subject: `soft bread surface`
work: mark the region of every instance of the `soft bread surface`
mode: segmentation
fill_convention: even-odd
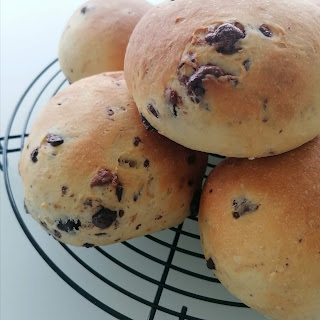
[[[213,170],[206,182],[201,199],[199,221],[201,240],[208,267],[215,268],[214,272],[221,282],[236,296],[249,306],[274,319],[281,320],[320,320],[320,168],[320,137],[295,150],[279,156],[253,160],[228,158]]]
[[[60,241],[79,246],[105,245],[161,230],[181,223],[190,213],[190,207],[196,190],[200,187],[207,161],[207,155],[187,149],[154,132],[148,132],[143,125],[135,105],[128,93],[122,72],[101,74],[81,80],[64,89],[52,98],[43,110],[35,122],[22,153],[19,167],[24,189],[26,209],[47,231]]]
[[[123,70],[124,58],[126,49],[131,33],[138,22],[141,18],[152,6],[143,0],[92,0],[85,3],[77,9],[69,20],[63,33],[60,41],[59,50],[59,61],[62,70],[71,83],[88,76],[108,71],[116,71]]]
[[[255,1],[241,0],[222,1],[218,0],[178,0],[164,2],[150,10],[139,22],[130,39],[127,49],[125,61],[125,75],[128,87],[140,111],[160,133],[181,144],[192,149],[238,157],[261,157],[275,155],[296,148],[317,136],[320,131],[320,8],[314,3],[302,0],[259,0]]]

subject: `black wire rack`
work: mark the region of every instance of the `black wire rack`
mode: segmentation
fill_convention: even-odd
[[[161,232],[110,246],[100,247],[89,249],[73,247],[54,241],[46,235],[30,217],[24,213],[22,185],[18,175],[17,164],[29,129],[34,119],[47,100],[68,84],[59,68],[57,58],[47,66],[32,82],[23,94],[15,108],[7,129],[5,137],[0,137],[0,151],[3,155],[3,161],[0,165],[4,175],[6,190],[14,213],[27,238],[52,270],[77,292],[111,317],[122,320],[133,319],[163,320],[167,319],[192,320],[223,320],[227,319],[254,320],[264,319],[229,294],[214,276],[211,271],[206,269],[201,247],[196,217],[190,217],[180,225]],[[210,154],[206,176],[223,157]]]

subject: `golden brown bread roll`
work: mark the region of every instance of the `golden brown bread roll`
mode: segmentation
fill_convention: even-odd
[[[278,156],[253,160],[228,158],[213,170],[206,182],[201,199],[199,221],[201,240],[208,267],[214,270],[215,274],[230,291],[247,305],[276,320],[320,320],[320,137],[295,150]]]
[[[122,72],[101,74],[78,81],[60,92],[50,100],[35,122],[22,153],[19,167],[24,189],[26,207],[30,214],[51,234],[60,241],[79,246],[92,246],[109,244],[161,230],[181,223],[190,213],[190,206],[196,190],[200,187],[207,161],[207,155],[187,149],[154,132],[149,132],[144,128],[135,105],[128,93]]]
[[[59,51],[59,60],[62,71],[66,76],[70,83],[72,83],[82,78],[108,71],[116,71],[123,70],[124,58],[126,49],[131,33],[138,22],[141,18],[152,6],[144,0],[90,0],[77,9],[69,20],[60,40]]]
[[[125,77],[130,91],[140,111],[152,126],[162,134],[179,143],[192,149],[238,157],[263,157],[282,153],[300,146],[320,134],[320,8],[307,0],[259,0],[255,1],[241,0],[222,1],[218,0],[177,0],[164,2],[150,10],[140,21],[134,31],[128,45],[125,61]]]

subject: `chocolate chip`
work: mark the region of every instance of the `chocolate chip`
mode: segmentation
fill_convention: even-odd
[[[263,103],[263,107],[264,111],[267,109],[268,103],[268,99],[266,99],[268,98],[264,99]]]
[[[136,146],[137,147],[141,141],[141,138],[137,136],[137,137],[134,138],[134,143],[133,141],[134,146]]]
[[[247,61],[246,59],[243,63],[243,65],[246,71],[249,71],[250,66],[251,62],[248,58]]]
[[[123,191],[123,186],[119,183],[116,188],[116,195],[119,202],[121,202]]]
[[[265,25],[261,25],[259,28],[259,29],[263,34],[264,36],[268,37],[272,37],[272,33],[269,28],[269,27]]]
[[[156,131],[158,130],[154,128],[143,115],[144,114],[140,114],[142,121],[147,131]]]
[[[58,231],[54,229],[53,232],[54,230],[54,235],[55,237],[60,239],[61,237],[61,233]]]
[[[68,187],[66,186],[62,186],[62,194],[65,195],[67,191]]]
[[[213,262],[212,258],[209,258],[206,262],[206,264],[207,268],[211,270],[215,270],[216,269],[214,261]]]
[[[136,230],[138,230],[141,226],[141,224],[139,224],[136,226]]]
[[[141,194],[142,190],[143,189],[140,189],[137,194],[134,195],[133,200],[135,203],[137,201]]]
[[[124,210],[119,210],[119,216],[120,218],[124,216]]]
[[[88,243],[85,243],[81,246],[88,248],[94,247],[96,245]]]
[[[145,168],[148,168],[150,166],[150,162],[147,158],[144,162],[144,164],[143,164]]]
[[[82,8],[81,11],[82,14],[85,14],[87,10],[87,7],[86,6]]]
[[[117,212],[103,207],[102,209],[101,209],[96,213],[92,216],[92,223],[97,227],[101,229],[105,229],[110,227],[116,219],[117,217]]]
[[[59,220],[58,225],[57,223],[57,228],[62,231],[69,232],[74,231],[74,229],[78,231],[81,226],[81,222],[78,219],[76,223],[75,221],[70,219],[66,221],[66,222],[62,220]]]
[[[192,200],[190,204],[190,214],[191,216],[196,217],[198,214],[200,202],[201,192],[202,191],[201,189],[197,189],[194,194]]]
[[[108,107],[106,111],[109,116],[113,116],[114,115],[114,111],[110,108]]]
[[[48,230],[48,228],[46,222],[42,221],[40,221],[40,223],[44,228]]]
[[[107,233],[96,233],[95,236],[102,236],[107,235]]]
[[[46,142],[50,144],[55,147],[60,145],[64,143],[63,137],[62,139],[60,136],[48,133],[46,137]]]
[[[239,28],[234,25],[229,23],[226,23],[219,26],[214,32],[210,32],[206,35],[205,40],[209,45],[215,45],[217,52],[225,54],[232,54],[238,51],[235,47],[237,41],[245,37],[245,33]]]
[[[148,105],[147,107],[151,114],[157,118],[159,117],[159,113],[154,107],[152,104],[148,104]]]
[[[204,80],[207,75],[211,75],[215,77],[216,78],[218,78],[225,75],[223,71],[220,67],[208,64],[200,67],[189,79],[186,85],[187,87],[188,93],[189,95],[193,93],[197,96],[202,96],[206,93],[202,85],[202,81]]]
[[[39,160],[38,159],[37,157],[39,152],[38,153],[39,148],[35,148],[37,149],[34,149],[31,153],[30,157],[33,162],[35,163]]]
[[[191,155],[189,157],[188,155],[187,162],[190,166],[191,165],[195,163],[196,161],[196,154],[195,153]]]
[[[86,199],[84,203],[84,205],[92,207],[92,200],[90,199]]]
[[[163,218],[162,217],[161,215],[157,215],[155,218],[155,220],[159,220]]]
[[[233,216],[236,220],[237,219],[246,214],[249,213],[257,211],[260,205],[258,204],[253,203],[249,200],[245,198],[239,198],[234,200],[233,201],[232,205],[233,209]]]
[[[90,186],[92,187],[99,186],[108,185],[113,182],[114,178],[115,180],[115,175],[110,172],[109,170],[105,169],[100,169],[97,174],[92,178]]]
[[[26,214],[30,214],[25,202],[24,200],[24,209]]]
[[[167,102],[171,103],[173,105],[177,105],[178,101],[178,95],[176,91],[170,88],[166,88],[164,92],[164,96]]]

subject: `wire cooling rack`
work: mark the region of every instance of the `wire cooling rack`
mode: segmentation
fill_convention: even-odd
[[[209,320],[257,320],[266,318],[247,307],[227,292],[210,270],[206,268],[199,237],[197,218],[189,217],[183,224],[161,232],[113,245],[88,249],[73,247],[54,241],[45,234],[31,217],[23,211],[23,191],[17,168],[21,150],[35,117],[50,98],[68,84],[59,67],[58,60],[53,60],[34,80],[26,90],[19,101],[9,122],[6,136],[0,138],[0,153],[3,153],[3,162],[0,167],[4,174],[6,188],[9,199],[16,217],[27,238],[52,270],[82,296],[109,315],[107,319],[162,320],[172,319]],[[215,165],[221,161],[222,157],[210,154],[206,177]]]

